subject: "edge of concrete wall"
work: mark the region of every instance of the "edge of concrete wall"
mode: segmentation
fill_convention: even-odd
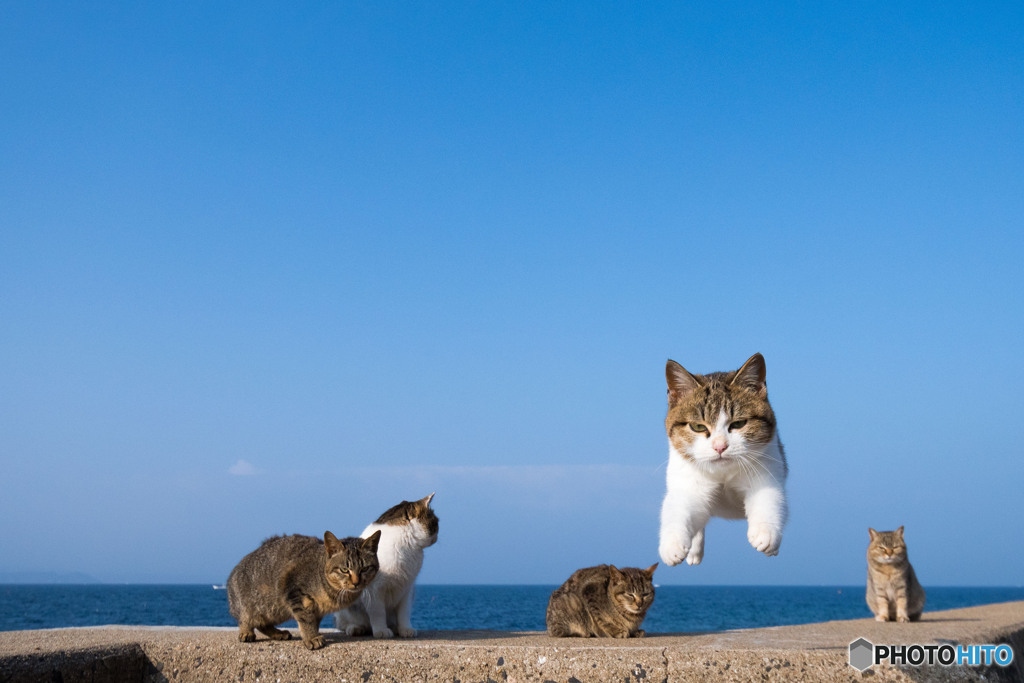
[[[351,639],[331,631],[326,632],[327,648],[308,652],[299,641],[239,643],[234,628],[133,627],[117,626],[0,632],[0,683],[44,681],[107,683],[139,683],[237,681],[341,681],[345,683],[432,681],[497,683],[618,681],[642,683],[683,680],[706,681],[832,681],[997,680],[1024,681],[1024,601],[926,613],[920,622],[907,624],[879,623],[866,619],[771,628],[683,634],[650,634],[643,640],[553,639],[544,634],[483,631],[432,631],[410,640]],[[1015,652],[1011,667],[894,667],[882,664],[862,673],[848,665],[848,644],[861,637],[877,644],[1009,644]]]

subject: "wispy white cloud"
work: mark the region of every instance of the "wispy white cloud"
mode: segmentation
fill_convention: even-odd
[[[236,463],[229,468],[228,472],[233,475],[238,476],[249,476],[257,474],[258,470],[249,462],[243,459],[239,459]]]

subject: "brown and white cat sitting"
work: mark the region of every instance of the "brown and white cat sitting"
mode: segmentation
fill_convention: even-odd
[[[350,636],[373,634],[374,638],[415,637],[418,632],[412,627],[411,614],[415,592],[414,584],[423,563],[424,549],[438,541],[439,519],[431,506],[434,493],[417,501],[403,501],[383,513],[376,521],[365,528],[362,535],[368,537],[375,534],[381,537],[377,553],[380,567],[376,579],[357,601],[334,616],[338,628]]]

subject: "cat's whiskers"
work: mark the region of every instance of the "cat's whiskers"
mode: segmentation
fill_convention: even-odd
[[[752,476],[759,471],[755,468],[758,467],[762,470],[774,481],[778,484],[778,480],[775,474],[760,460],[765,459],[776,461],[779,459],[768,457],[756,457],[746,453],[740,454],[740,458],[751,466],[751,470]]]
[[[754,481],[757,477],[757,470],[752,466],[757,462],[750,459],[744,454],[740,453],[735,459],[744,474],[746,474],[749,481]]]

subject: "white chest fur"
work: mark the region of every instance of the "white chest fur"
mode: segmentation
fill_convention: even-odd
[[[710,433],[695,440],[685,453],[681,453],[671,444],[666,478],[667,488],[662,508],[659,553],[665,563],[675,565],[684,561],[691,565],[699,564],[703,557],[704,529],[711,516],[737,519],[746,518],[748,522],[748,540],[754,548],[770,556],[777,554],[788,512],[784,488],[786,467],[777,434],[766,444],[751,444],[728,430],[728,421],[722,415]]]

